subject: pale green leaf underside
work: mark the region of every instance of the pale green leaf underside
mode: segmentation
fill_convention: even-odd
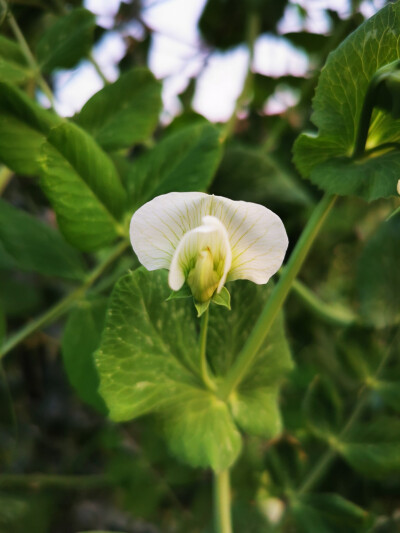
[[[395,195],[398,173],[395,169],[400,168],[400,152],[376,154],[370,158],[355,162],[350,160],[354,147],[359,119],[368,84],[377,70],[381,67],[400,58],[400,2],[386,6],[349,36],[328,58],[327,62],[321,73],[313,104],[314,112],[311,119],[318,129],[318,134],[303,133],[297,140],[294,147],[294,160],[301,173],[327,192],[344,195],[355,194],[368,200]],[[367,149],[389,142],[398,142],[400,138],[400,121],[394,121],[390,115],[375,110],[372,120],[367,145]]]
[[[277,403],[278,384],[290,366],[290,359],[280,319],[271,334],[276,354],[264,346],[255,364],[260,375],[256,378],[249,376],[235,393],[231,403],[226,403],[205,388],[200,378],[197,330],[198,324],[191,299],[174,299],[166,301],[170,292],[167,282],[167,271],[149,272],[141,268],[119,280],[113,292],[101,344],[96,356],[96,362],[100,376],[100,392],[107,404],[112,419],[119,421],[127,420],[153,411],[164,419],[167,439],[174,453],[194,466],[210,467],[219,470],[232,464],[240,451],[241,442],[237,425],[247,432],[270,437],[280,431],[280,418]],[[234,312],[220,306],[211,305],[210,335],[217,324],[224,340],[234,331],[255,318],[247,313],[245,293],[249,290],[254,301],[253,284],[244,282],[231,285],[235,303],[240,308],[234,316],[242,318],[237,324],[228,318]],[[269,291],[258,286],[257,306],[260,312]],[[208,353],[210,364],[217,370],[215,343],[210,342]],[[245,337],[235,338],[241,342],[231,347],[233,360],[241,347]],[[269,368],[263,372],[259,372],[264,366]]]
[[[119,231],[118,220],[124,211],[125,203],[125,194],[114,166],[108,157],[88,134],[74,124],[65,123],[52,129],[46,143],[42,146],[41,167],[41,185],[55,210],[60,228],[69,242],[81,250],[90,251],[109,244],[117,235]]]

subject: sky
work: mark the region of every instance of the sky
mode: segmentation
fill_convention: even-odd
[[[145,23],[154,30],[149,55],[149,67],[157,78],[163,81],[163,122],[167,123],[182,110],[177,95],[185,89],[191,77],[198,77],[193,103],[194,110],[212,121],[226,121],[232,114],[236,100],[242,89],[248,62],[248,50],[243,44],[224,53],[216,52],[210,54],[203,45],[196,25],[207,0],[143,0],[144,8],[142,15]],[[287,74],[304,77],[312,67],[305,52],[293,46],[283,35],[288,32],[305,31],[327,34],[330,30],[330,21],[323,9],[335,9],[341,17],[349,16],[350,0],[291,0],[278,27],[279,36],[263,34],[256,41],[254,59],[252,66],[253,71],[269,76],[278,77]],[[116,65],[126,52],[125,36],[131,35],[137,39],[143,38],[144,31],[140,24],[129,24],[120,32],[112,31],[115,15],[118,11],[121,0],[85,0],[84,5],[97,16],[97,24],[110,30],[94,49],[93,54],[105,75],[111,81],[117,80],[119,73]],[[77,112],[89,98],[104,85],[91,63],[84,60],[73,70],[57,72],[54,79],[57,111],[64,116],[70,116]],[[297,94],[281,88],[266,104],[264,111],[270,114],[283,112],[287,107],[296,103]],[[363,0],[361,10],[365,16],[372,16],[383,4],[385,0]],[[300,18],[298,6],[305,7],[310,15],[305,22]]]

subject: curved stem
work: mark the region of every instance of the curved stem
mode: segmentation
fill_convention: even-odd
[[[279,281],[275,287],[262,312],[238,357],[228,373],[224,382],[221,387],[221,391],[222,397],[227,398],[241,381],[245,375],[267,335],[291,288],[293,282],[302,266],[305,259],[329,212],[335,203],[336,196],[325,195],[315,209],[292,253],[289,261]]]
[[[7,10],[7,16],[9,24],[19,44],[28,64],[33,71],[37,84],[49,100],[51,108],[54,108],[54,97],[52,92],[46,81],[41,75],[39,67],[19,26],[16,20],[9,9],[6,2],[4,0],[0,0],[0,4]]]
[[[84,283],[79,287],[66,296],[54,306],[37,318],[29,323],[16,333],[4,342],[0,349],[0,360],[10,351],[33,333],[38,330],[42,329],[55,321],[61,316],[66,313],[75,302],[84,296],[85,293],[102,274],[109,265],[113,262],[125,251],[129,244],[126,240],[117,245],[107,258],[96,267],[90,274]]]
[[[216,387],[209,375],[207,357],[206,352],[207,338],[208,328],[209,312],[208,308],[201,317],[201,321],[199,341],[200,361],[201,375],[204,383],[209,390],[215,391]]]
[[[214,513],[215,519],[215,529],[216,533],[232,533],[231,514],[230,476],[229,469],[228,469],[218,473],[214,473],[214,501],[215,509]]]
[[[360,321],[358,317],[351,309],[344,307],[332,306],[319,299],[308,287],[298,280],[294,280],[292,286],[292,292],[298,296],[302,301],[317,317],[330,324],[341,327],[348,327],[356,324]]]
[[[298,493],[303,493],[308,491],[316,485],[335,458],[338,452],[335,448],[329,448],[322,456],[320,460],[300,487]],[[355,407],[343,428],[337,438],[339,442],[344,439],[355,423],[359,418],[363,411],[368,399],[368,384],[364,382],[358,394],[358,401]],[[377,380],[380,376],[388,361],[390,356],[390,349],[388,348],[377,369],[372,377],[372,381]]]

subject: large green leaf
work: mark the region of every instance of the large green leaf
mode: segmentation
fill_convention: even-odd
[[[230,404],[234,418],[240,427],[249,434],[260,435],[267,438],[277,435],[281,429],[281,420],[278,405],[278,386],[284,375],[292,368],[292,363],[289,348],[285,338],[283,319],[281,314],[275,321],[269,333],[267,342],[262,346],[252,367],[248,370],[248,374],[230,398]],[[257,285],[243,281],[237,281],[229,285],[232,299],[231,304],[232,311],[227,313],[225,309],[212,305],[210,309],[210,327],[208,345],[208,350],[215,373],[219,376],[225,375],[243,346],[272,289],[272,282],[267,285]]]
[[[338,450],[348,463],[356,470],[367,477],[376,478],[381,478],[390,475],[398,476],[400,469],[400,421],[395,418],[384,418],[377,419],[355,426],[346,436],[345,440],[338,443]]]
[[[94,363],[93,355],[100,343],[100,338],[104,323],[107,305],[107,301],[104,297],[96,300],[80,302],[71,312],[64,330],[62,341],[62,354],[65,368],[70,382],[75,389],[82,400],[91,405],[99,411],[103,413],[107,412],[104,402],[98,393],[99,379],[98,373]]]
[[[255,149],[238,145],[226,149],[212,186],[212,193],[223,195],[229,186],[229,197],[235,200],[250,201],[267,205],[275,204],[308,206],[312,204],[311,198],[304,185],[300,181],[280,167],[272,158]]]
[[[74,124],[65,123],[52,130],[42,150],[41,162],[41,186],[55,209],[60,228],[69,242],[81,250],[90,251],[109,244],[122,230],[118,221],[124,211],[125,203],[125,194],[114,165],[89,134]]]
[[[83,279],[85,271],[81,258],[75,249],[68,245],[57,231],[24,212],[11,206],[6,202],[0,199],[0,241],[7,252],[15,262],[15,266],[21,270],[34,271],[45,275],[61,277],[69,279]]]
[[[87,55],[91,48],[93,41],[93,36],[95,24],[95,16],[89,11],[82,8],[72,9],[70,13],[60,18],[44,32],[37,46],[37,57],[42,71],[48,73],[57,68],[72,68],[83,58]]]
[[[15,83],[22,83],[34,75],[27,65],[26,60],[18,44],[0,34],[0,81]]]
[[[19,174],[34,175],[39,174],[39,162],[41,146],[45,141],[51,127],[63,122],[61,118],[43,109],[28,97],[25,93],[9,84],[0,82],[0,162]]]
[[[291,503],[291,511],[294,517],[296,525],[301,533],[337,533],[341,531],[348,533],[359,533],[367,531],[367,526],[371,525],[371,519],[367,512],[353,503],[336,494],[311,494],[295,497]]]
[[[101,381],[100,392],[106,402],[112,418],[118,421],[127,420],[153,411],[163,418],[166,436],[172,451],[182,459],[194,466],[211,467],[219,471],[234,462],[242,446],[237,424],[246,431],[270,437],[280,430],[280,419],[277,407],[277,386],[290,365],[290,358],[284,338],[281,318],[277,321],[247,378],[227,402],[206,388],[201,381],[197,332],[198,324],[191,299],[167,299],[170,293],[166,271],[148,272],[141,268],[123,278],[117,283],[112,296],[101,344],[96,356]],[[232,283],[232,312],[219,306],[213,306],[210,318],[210,341],[208,352],[211,366],[217,371],[217,384],[240,349],[269,292],[266,287],[258,287],[248,282]],[[230,343],[226,345],[233,332],[239,332]],[[229,364],[220,362],[227,355]]]
[[[367,324],[378,328],[393,325],[400,322],[400,271],[399,267],[400,261],[400,212],[382,223],[378,230],[369,240],[364,249],[358,266],[357,283],[360,299],[360,313],[363,319]]]
[[[362,108],[368,85],[378,69],[392,62],[400,57],[398,43],[400,36],[400,2],[388,5],[363,24],[353,33],[330,55],[324,68],[321,73],[313,104],[314,112],[311,118],[318,129],[318,133],[303,133],[297,140],[294,147],[294,160],[302,174],[327,192],[344,195],[358,195],[368,200],[395,195],[400,166],[400,151],[393,149],[378,150],[355,160],[351,158],[355,144],[357,130]],[[375,111],[372,118],[367,145],[367,149],[375,148],[383,143],[398,142],[400,138],[400,122],[384,112]]]
[[[116,150],[122,148],[127,148],[138,142],[145,141],[151,135],[157,124],[162,105],[161,96],[161,85],[147,68],[136,68],[125,73],[114,83],[105,87],[93,96],[84,106],[81,111],[75,118],[76,122],[92,134],[102,147],[108,150]]]
[[[130,174],[127,178],[127,183],[134,206],[138,207],[146,201],[158,195],[173,191],[183,192],[188,191],[205,191],[210,184],[221,156],[221,144],[218,131],[215,127],[209,124],[199,124],[184,128],[167,136],[157,146],[135,161]]]

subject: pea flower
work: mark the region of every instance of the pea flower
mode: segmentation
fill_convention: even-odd
[[[227,281],[246,279],[258,284],[265,284],[280,267],[283,261],[288,244],[288,239],[283,223],[277,215],[262,205],[241,201],[234,201],[223,197],[197,192],[172,192],[155,198],[142,206],[133,215],[130,226],[130,235],[132,246],[139,260],[148,270],[169,269],[168,284],[173,291],[179,291],[186,283],[190,288],[195,301],[202,303],[210,300],[214,294],[219,294]]]

